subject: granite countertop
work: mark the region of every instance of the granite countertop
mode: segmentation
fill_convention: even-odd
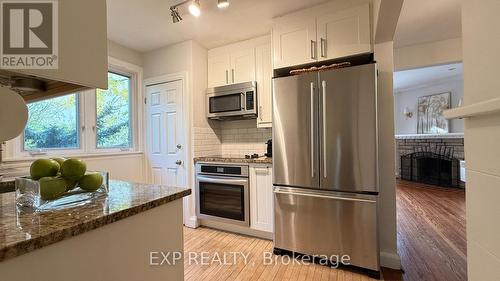
[[[194,158],[194,163],[203,162],[229,163],[233,163],[256,164],[272,164],[272,159],[271,157],[267,157],[251,158],[249,159],[242,156],[232,156],[230,155],[224,156],[217,155],[215,156],[198,157]]]
[[[142,184],[111,180],[109,188],[109,194],[101,196],[82,206],[71,208],[39,213],[21,213],[16,207],[14,192],[0,194],[0,262],[4,260],[18,256],[54,243],[89,231],[165,204],[191,194],[191,189],[147,184]]]
[[[2,193],[15,191],[15,181],[12,179],[7,179],[3,178],[5,179],[0,179],[0,194]]]

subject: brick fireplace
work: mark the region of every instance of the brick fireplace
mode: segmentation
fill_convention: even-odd
[[[464,159],[464,141],[463,134],[448,134],[446,135],[400,135],[396,136],[397,164],[396,174],[398,178],[430,184],[444,186],[459,187],[464,185],[460,180],[460,165],[459,161]]]

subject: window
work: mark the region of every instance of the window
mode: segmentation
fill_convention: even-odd
[[[24,133],[24,139],[23,146],[26,151],[34,150],[55,149],[70,149],[79,148],[80,144],[79,123],[79,94],[71,94],[29,104],[28,103],[29,117]]]
[[[142,100],[141,88],[142,68],[110,58],[110,69],[108,73],[108,90],[90,89],[28,104],[29,118],[23,134],[17,138],[7,142],[5,160],[16,160],[20,158],[41,157],[55,155],[69,157],[78,157],[84,154],[98,155],[108,153],[120,153],[124,151],[134,152],[141,150],[142,110],[138,101]]]
[[[131,117],[130,92],[131,78],[117,73],[108,72],[108,90],[97,90],[96,95],[96,145],[98,149],[107,148],[129,148],[132,146],[131,133]]]

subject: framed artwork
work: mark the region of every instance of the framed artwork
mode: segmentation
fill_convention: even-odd
[[[451,104],[451,92],[443,93],[420,97],[418,99],[418,105],[417,134],[443,134],[449,132],[449,124],[448,120],[444,118],[443,111],[449,109]]]

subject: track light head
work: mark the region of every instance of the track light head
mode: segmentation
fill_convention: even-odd
[[[178,11],[177,8],[171,7],[170,10],[171,10],[171,14],[173,23],[177,23],[183,20]]]
[[[201,7],[199,1],[200,0],[193,0],[189,6],[188,8],[190,13],[194,16],[197,17],[199,17],[201,13]]]
[[[229,5],[229,1],[227,0],[218,0],[217,6],[219,9],[223,9],[228,7]]]

